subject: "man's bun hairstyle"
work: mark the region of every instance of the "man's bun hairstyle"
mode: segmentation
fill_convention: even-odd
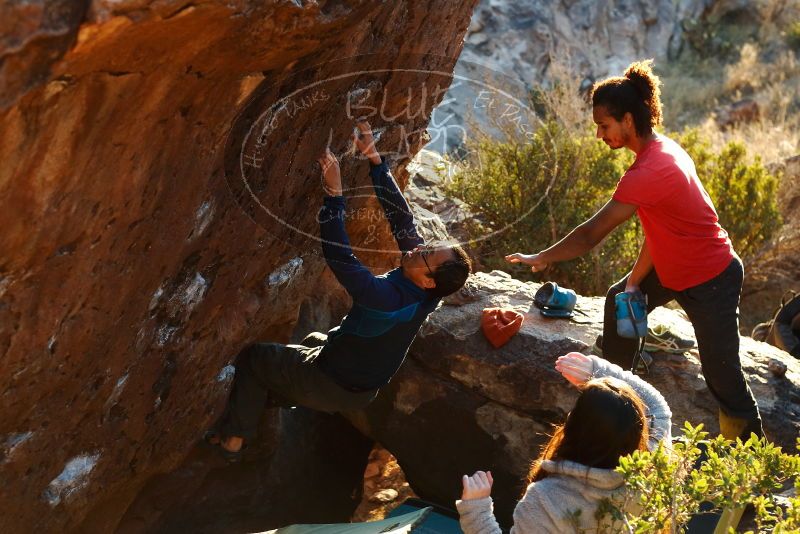
[[[647,59],[630,64],[622,77],[612,77],[597,83],[592,87],[591,96],[593,107],[603,106],[613,118],[620,122],[626,113],[631,113],[638,136],[643,137],[651,134],[654,128],[662,122],[662,106],[660,96],[661,81],[653,72],[652,67],[653,59]]]

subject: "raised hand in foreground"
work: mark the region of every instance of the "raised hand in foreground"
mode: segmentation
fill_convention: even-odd
[[[591,378],[594,365],[590,357],[578,352],[572,352],[559,357],[556,362],[555,367],[569,382],[576,386],[581,386]]]
[[[463,489],[461,499],[464,500],[478,499],[490,496],[493,482],[491,472],[478,471],[471,476],[463,475],[462,480]]]
[[[357,122],[357,131],[354,132],[352,138],[354,144],[363,155],[369,159],[372,164],[377,165],[381,163],[381,158],[376,148],[374,139],[370,124],[367,121]]]
[[[340,170],[338,161],[328,147],[325,151],[317,161],[321,167],[323,175],[323,187],[327,195],[332,196],[342,196],[342,184]]]

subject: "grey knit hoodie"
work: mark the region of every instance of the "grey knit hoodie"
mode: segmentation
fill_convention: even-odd
[[[602,499],[612,496],[620,490],[623,484],[622,476],[611,469],[591,468],[575,462],[545,460],[541,468],[548,473],[548,477],[529,485],[525,494],[515,508],[511,534],[536,534],[593,533],[598,531],[599,524],[595,516],[597,506]],[[592,378],[613,377],[628,383],[644,402],[649,422],[650,437],[649,448],[654,449],[660,440],[669,445],[671,441],[671,412],[663,396],[652,386],[635,375],[601,358],[590,356],[593,362]],[[500,529],[493,514],[493,505],[491,497],[456,502],[460,517],[461,527],[465,534],[501,534]]]

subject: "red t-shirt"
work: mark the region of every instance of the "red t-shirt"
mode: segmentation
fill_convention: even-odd
[[[727,232],[719,225],[717,213],[709,196],[697,176],[695,165],[691,158],[677,143],[658,134],[637,156],[636,160],[619,181],[613,199],[619,202],[638,206],[637,214],[642,224],[646,242],[657,274],[663,286],[678,291],[706,282],[721,273],[731,262],[734,252]]]

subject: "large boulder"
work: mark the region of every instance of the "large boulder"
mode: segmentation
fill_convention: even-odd
[[[536,457],[553,424],[562,423],[577,398],[577,391],[553,369],[556,357],[571,350],[586,351],[602,329],[603,298],[580,296],[575,320],[543,318],[532,303],[539,284],[520,282],[504,272],[473,274],[465,291],[449,299],[431,315],[418,336],[403,367],[370,407],[349,419],[365,433],[380,442],[396,456],[416,494],[449,505],[460,495],[460,475],[479,469],[491,469],[494,475],[496,507],[500,521],[509,526],[512,509],[524,488],[524,478],[531,460]],[[800,427],[800,362],[772,346],[743,337],[741,350],[742,364],[761,409],[767,436],[788,450],[793,450]],[[646,378],[664,394],[673,412],[673,432],[678,434],[684,422],[703,423],[710,432],[718,432],[717,405],[705,385],[696,350],[684,355],[655,354],[655,362]],[[500,349],[493,349],[480,330],[481,309],[494,306],[511,307],[526,315],[520,332]],[[684,336],[692,337],[693,329],[681,310],[659,308],[650,315],[651,324],[662,323]]]
[[[256,339],[288,340],[302,302],[310,295],[324,268],[316,235],[321,192],[316,158],[326,145],[343,156],[356,114],[367,115],[381,132],[380,148],[389,152],[400,183],[406,182],[402,167],[418,148],[432,108],[443,98],[475,2],[272,1],[98,0],[91,2],[5,2],[0,8],[1,27],[14,29],[0,41],[0,200],[0,532],[111,530],[151,477],[175,469],[217,414],[230,386],[230,362],[241,347]],[[346,156],[341,164],[351,208],[348,226],[353,243],[367,247],[358,253],[371,267],[387,268],[397,252],[364,244],[387,242],[386,224],[376,224],[377,202],[355,189],[369,185],[366,164]]]
[[[200,446],[190,452],[180,467],[168,473],[151,478],[116,527],[118,534],[144,532],[164,534],[178,532],[210,533],[255,532],[297,523],[347,523],[361,500],[365,469],[374,444],[340,416],[297,408],[267,410],[262,427],[261,438],[250,443],[241,462],[229,466],[217,455]],[[111,529],[95,528],[98,533]]]

